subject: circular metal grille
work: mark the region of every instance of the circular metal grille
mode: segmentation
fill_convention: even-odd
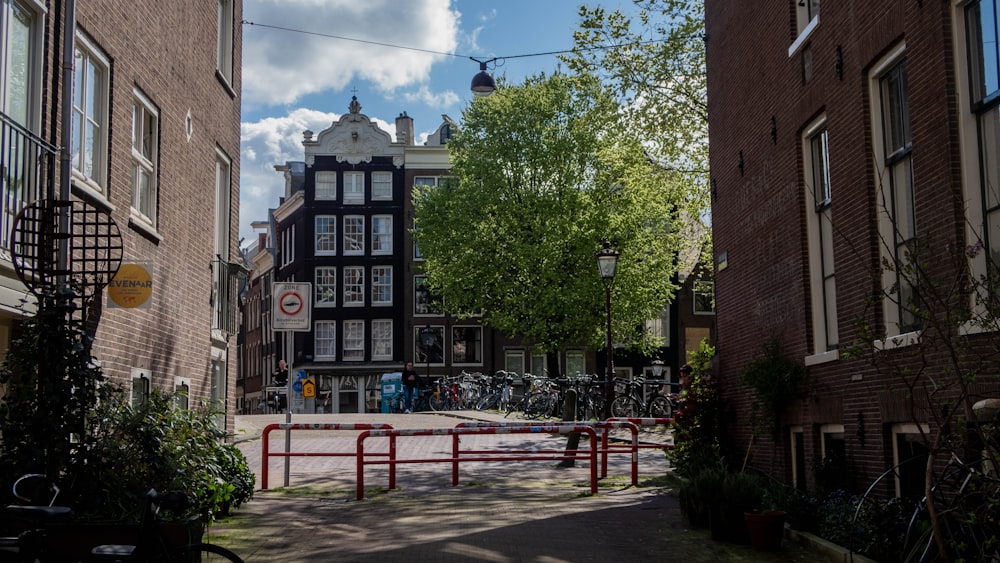
[[[70,285],[85,298],[93,297],[105,286],[118,270],[123,256],[123,246],[120,230],[108,212],[82,201],[36,200],[23,208],[16,217],[13,226],[11,250],[14,267],[19,278],[37,296],[61,283]]]

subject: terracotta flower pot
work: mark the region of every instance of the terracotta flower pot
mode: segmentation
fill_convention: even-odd
[[[780,549],[782,537],[784,532],[785,512],[773,510],[764,512],[746,512],[744,516],[752,547],[756,550],[763,551],[775,551]]]

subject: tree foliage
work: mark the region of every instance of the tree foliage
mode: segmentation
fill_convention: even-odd
[[[576,44],[573,53],[562,58],[572,71],[596,73],[622,104],[621,125],[630,129],[641,139],[649,156],[686,186],[686,197],[678,203],[688,231],[685,236],[695,250],[701,250],[710,244],[708,222],[710,203],[708,153],[708,116],[703,2],[682,0],[632,0],[640,10],[634,19],[619,10],[609,11],[602,7],[580,7],[581,26],[574,34]]]
[[[415,239],[426,259],[425,268],[431,290],[443,299],[446,311],[460,315],[481,314],[484,323],[550,351],[569,345],[600,345],[604,339],[604,291],[593,254],[607,238],[621,254],[614,286],[614,315],[617,340],[641,345],[643,320],[654,317],[676,290],[671,280],[676,270],[678,202],[685,194],[675,175],[652,164],[638,138],[619,126],[621,107],[593,75],[535,75],[520,85],[502,87],[490,97],[476,99],[463,115],[463,128],[449,143],[454,181],[415,193]]]

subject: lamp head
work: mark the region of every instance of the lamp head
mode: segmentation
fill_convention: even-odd
[[[487,96],[493,93],[496,89],[496,85],[492,76],[486,72],[488,61],[480,61],[473,58],[472,60],[479,63],[480,67],[480,72],[473,77],[471,84],[471,89],[474,95],[479,96]]]

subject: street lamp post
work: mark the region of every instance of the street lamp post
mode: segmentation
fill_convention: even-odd
[[[595,255],[599,272],[606,291],[606,344],[605,395],[606,399],[605,408],[605,418],[611,418],[611,404],[614,400],[612,322],[611,307],[611,300],[612,288],[619,256],[619,252],[611,248],[610,242],[605,240],[602,247]]]
[[[429,324],[420,330],[421,342],[424,348],[427,370],[427,384],[430,384],[430,377],[431,349],[437,339],[432,328],[431,328]]]
[[[652,362],[652,374],[654,379],[660,379],[663,373],[664,367],[664,363],[661,359],[657,359]]]

